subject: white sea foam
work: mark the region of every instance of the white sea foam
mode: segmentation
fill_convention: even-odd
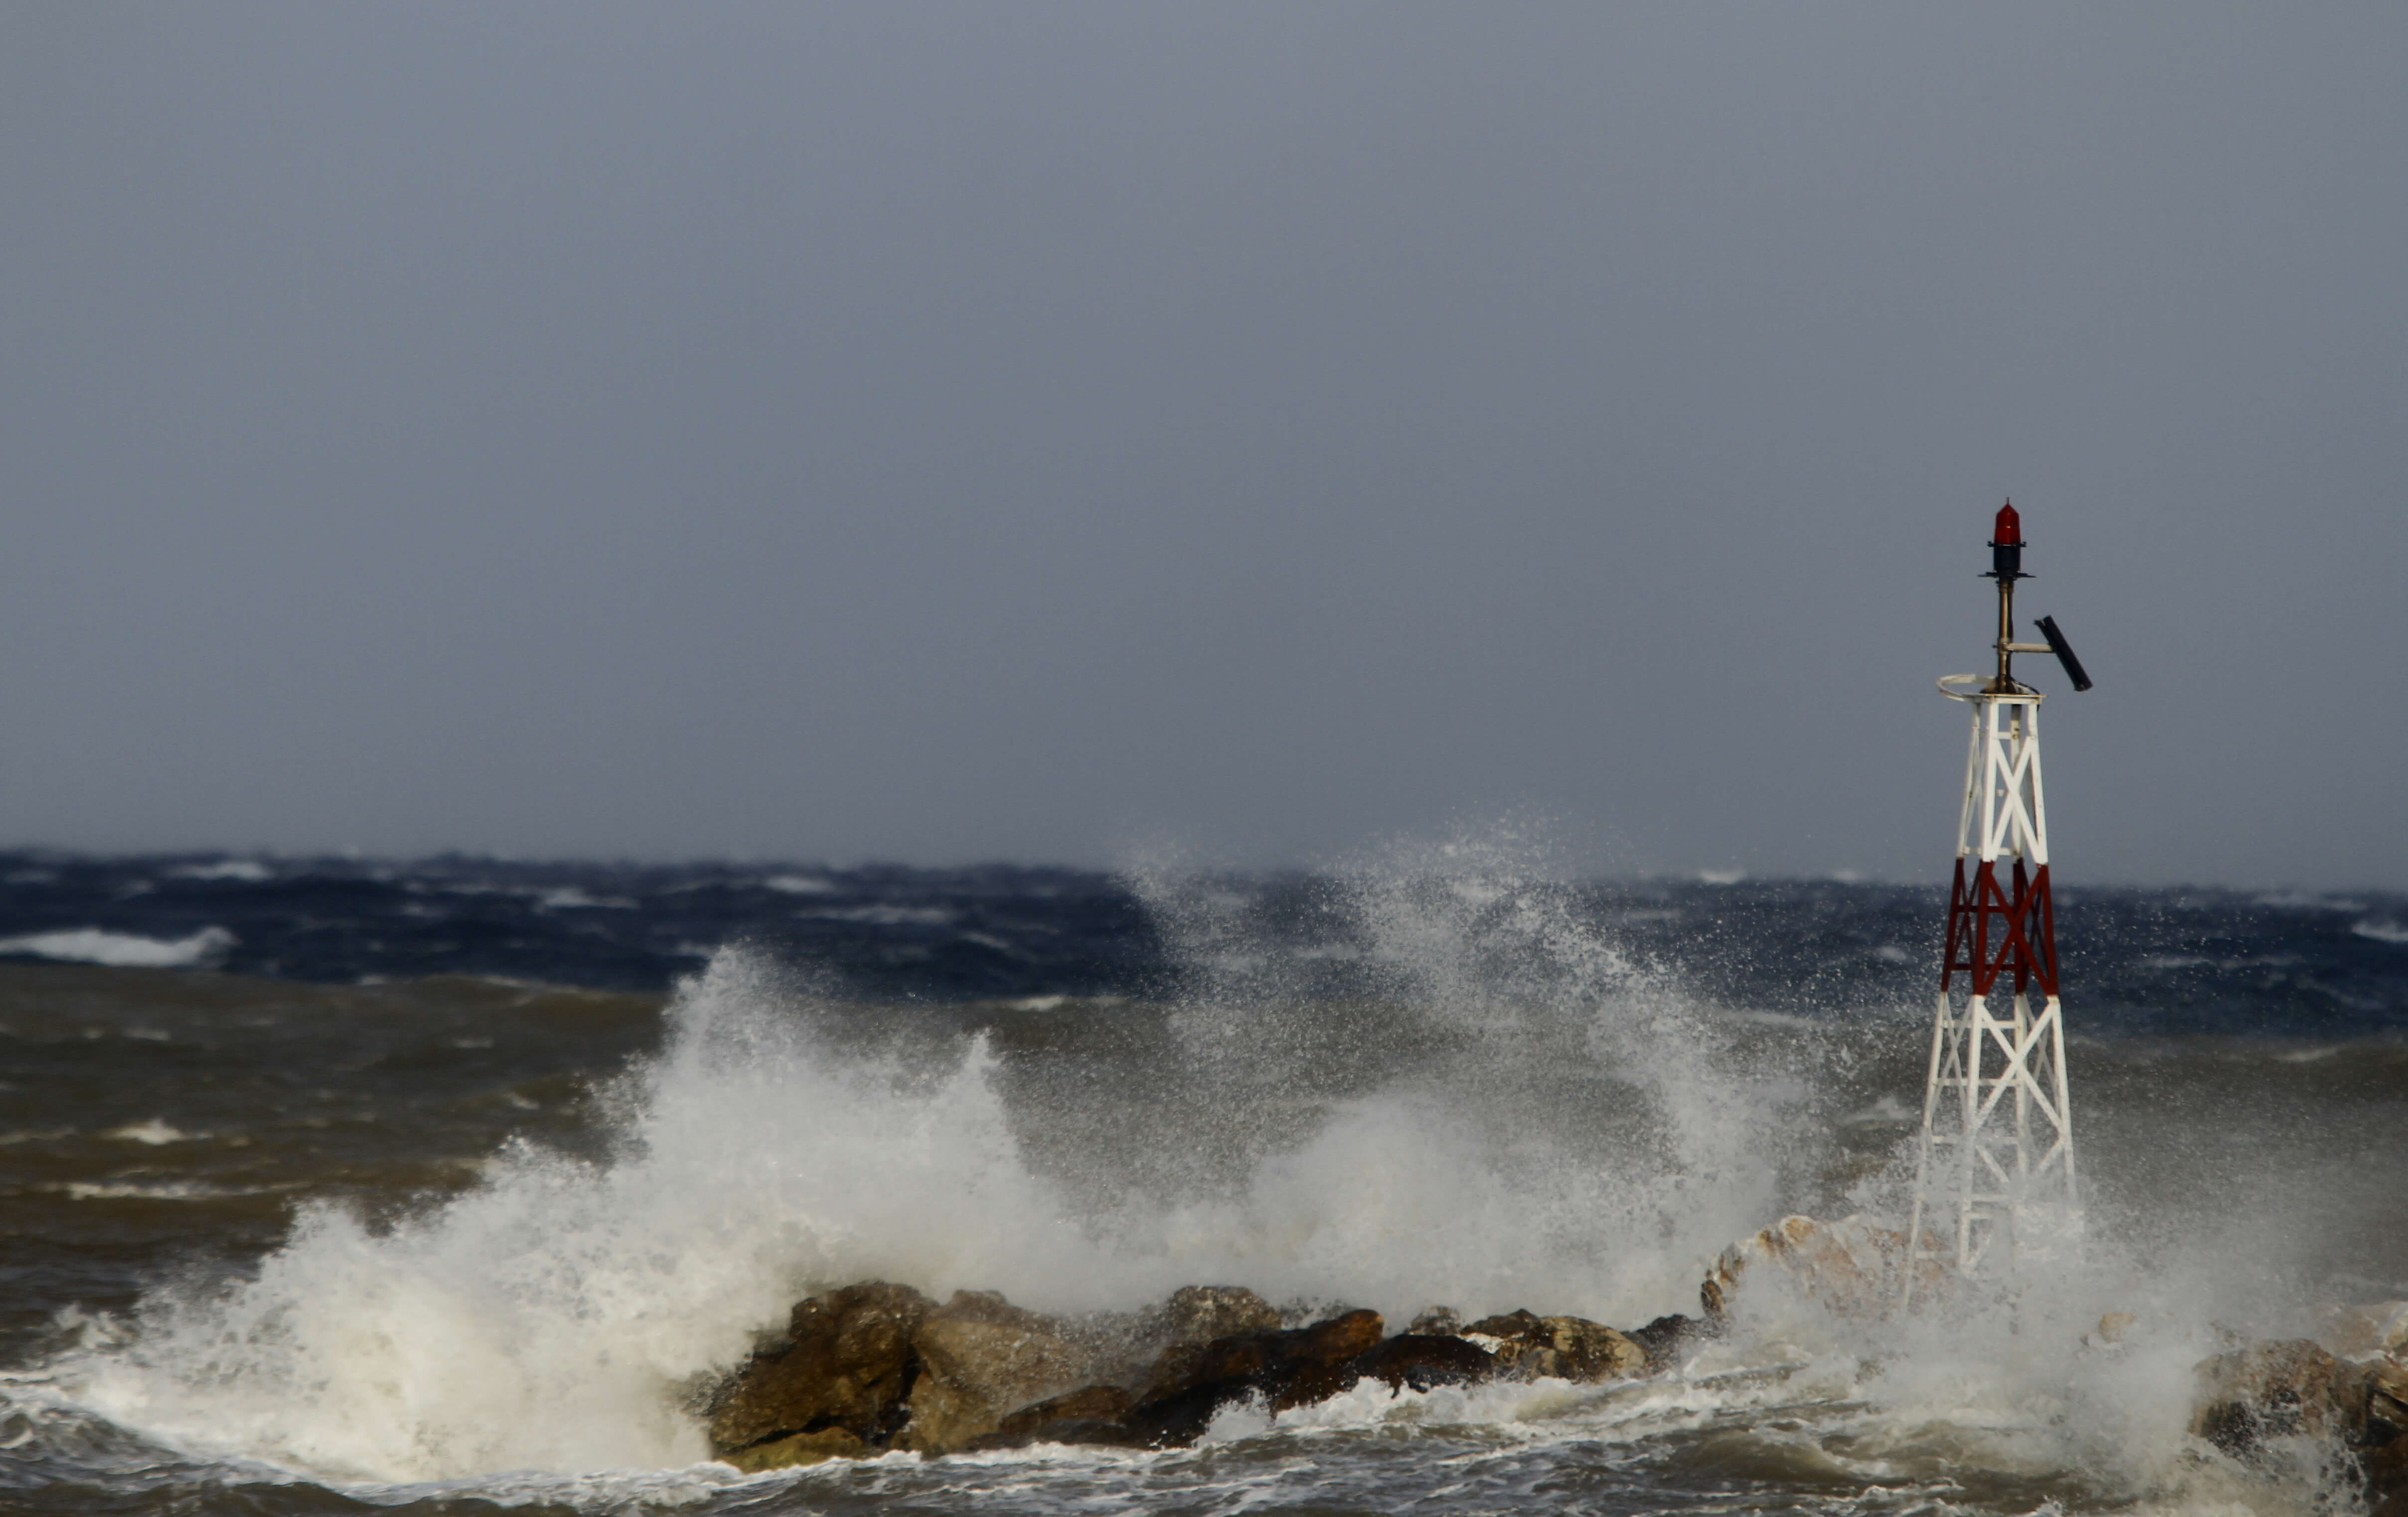
[[[2354,934],[2381,942],[2391,944],[2408,944],[2408,927],[2393,920],[2371,918],[2355,923],[2351,930]]]
[[[600,909],[635,910],[638,904],[635,900],[623,897],[595,897],[575,886],[544,889],[535,898],[538,909],[548,910]]]
[[[193,1141],[195,1135],[185,1133],[159,1119],[153,1118],[138,1123],[127,1124],[103,1132],[99,1135],[112,1140],[133,1142],[153,1147]]]
[[[788,874],[770,876],[760,882],[767,889],[784,893],[805,895],[832,893],[838,889],[834,883],[823,877]]]
[[[521,1466],[572,1470],[690,1465],[707,1452],[678,1395],[691,1378],[734,1362],[799,1293],[865,1277],[906,1280],[934,1293],[986,1287],[1041,1309],[1135,1308],[1197,1280],[1242,1280],[1276,1299],[1350,1300],[1400,1318],[1439,1298],[1486,1310],[1527,1304],[1641,1321],[1686,1293],[1698,1262],[1761,1207],[1766,1165],[1744,1158],[1750,1143],[1695,1050],[1660,1049],[1633,1070],[1671,1113],[1670,1147],[1602,1166],[1440,1090],[1380,1090],[1330,1103],[1304,1141],[1262,1152],[1238,1186],[1080,1206],[1025,1159],[992,1053],[975,1040],[935,1067],[834,1053],[817,1029],[818,1002],[791,994],[759,961],[725,952],[677,996],[667,1049],[617,1091],[621,1156],[599,1167],[523,1145],[506,1149],[476,1191],[382,1232],[333,1208],[309,1209],[255,1278],[215,1295],[154,1300],[133,1348],[61,1366],[79,1400],[187,1449],[256,1456],[338,1477],[424,1481]],[[1447,933],[1446,911],[1499,912],[1453,896],[1435,919],[1400,898],[1370,900],[1367,911],[1392,950]],[[1185,1028],[1197,1073],[1246,1074],[1226,1038],[1268,1033],[1261,1019],[1231,1025],[1198,1006]],[[1470,966],[1417,946],[1431,984],[1470,984]],[[1528,903],[1503,911],[1513,933],[1546,935],[1562,924]],[[1583,1035],[1626,1052],[1655,1038],[1635,1026]],[[1614,1012],[1669,1028],[1670,1010],[1639,998]]]
[[[211,926],[182,939],[164,940],[90,928],[37,933],[0,939],[0,954],[18,954],[62,961],[82,962],[117,967],[186,968],[209,962],[237,944],[236,936],[223,928]]]
[[[208,1201],[279,1193],[297,1188],[291,1184],[230,1186],[194,1181],[158,1179],[103,1182],[67,1182],[50,1188],[76,1200],[131,1200]]]
[[[881,903],[829,911],[800,913],[800,919],[853,922],[886,926],[943,926],[955,920],[956,913],[946,908],[905,906]]]
[[[273,870],[256,860],[230,859],[208,863],[178,866],[165,871],[168,877],[202,881],[228,881],[245,883],[262,883],[273,878]]]

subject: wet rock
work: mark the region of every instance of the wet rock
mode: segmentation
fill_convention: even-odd
[[[1476,1343],[1492,1350],[1503,1370],[1521,1379],[1554,1378],[1588,1382],[1646,1374],[1648,1358],[1641,1345],[1613,1328],[1580,1318],[1566,1316],[1540,1317],[1525,1309],[1475,1322],[1463,1331]]]
[[[988,1450],[1023,1450],[1035,1442],[1098,1442],[1102,1445],[1130,1445],[1138,1440],[1119,1421],[1129,1413],[1129,1392],[1114,1384],[1088,1384],[1010,1413],[995,1430],[963,1443],[963,1452]]]
[[[1281,1320],[1278,1311],[1253,1291],[1241,1287],[1221,1286],[1186,1286],[1174,1293],[1159,1312],[1159,1338],[1164,1345],[1204,1344],[1222,1338],[1279,1329]]]
[[[2196,1393],[2191,1432],[2235,1457],[2247,1459],[2258,1454],[2269,1438],[2288,1437],[2328,1438],[2339,1432],[2346,1387],[2336,1387],[2337,1378],[2346,1379],[2344,1365],[2323,1348],[2306,1338],[2256,1343],[2203,1361],[2194,1371]]]
[[[1315,1401],[1350,1387],[1357,1377],[1344,1373],[1347,1363],[1381,1342],[1384,1324],[1377,1312],[1357,1308],[1303,1328],[1229,1336],[1199,1347],[1176,1346],[1158,1362],[1125,1424],[1139,1442],[1155,1446],[1192,1443],[1222,1408],[1250,1397],[1260,1397],[1273,1411]]]
[[[1457,1309],[1447,1306],[1433,1306],[1415,1317],[1409,1325],[1408,1332],[1414,1335],[1457,1335],[1462,1329],[1462,1321]]]
[[[2371,1504],[2386,1501],[2408,1511],[2408,1361],[2397,1354],[2387,1354],[2363,1366],[2361,1399],[2347,1409],[2356,1416],[2352,1445],[2366,1475]]]
[[[1119,1386],[1100,1385],[1087,1387],[1030,1406],[1004,1419],[998,1431],[1010,1436],[1038,1434],[1050,1423],[1065,1420],[1117,1422],[1127,1413],[1132,1404],[1129,1393]]]
[[[796,1434],[764,1442],[721,1456],[722,1461],[746,1473],[760,1473],[775,1469],[812,1465],[833,1458],[861,1457],[872,1452],[862,1439],[843,1428],[832,1427],[818,1432]]]
[[[1895,1263],[1902,1261],[1905,1244],[1904,1230],[1880,1227],[1857,1214],[1828,1223],[1795,1214],[1727,1248],[1701,1281],[1700,1300],[1707,1321],[1718,1324],[1729,1311],[1743,1279],[1770,1276],[1828,1309],[1862,1320],[1879,1320],[1896,1305]],[[1937,1264],[1921,1266],[1935,1273],[1928,1284],[1938,1286]]]
[[[2316,1341],[2338,1357],[2351,1359],[2408,1351],[2408,1302],[2390,1301],[2374,1304],[2321,1308]]]
[[[2311,1339],[2255,1342],[2201,1362],[2194,1370],[2197,1396],[2190,1432],[2244,1463],[2264,1463],[2275,1439],[2297,1438],[2323,1439],[2342,1451],[2356,1464],[2364,1481],[2366,1504],[2377,1513],[2408,1510],[2408,1361],[2387,1353],[2358,1362],[2343,1361]]]
[[[1126,1444],[1134,1438],[1120,1423],[1132,1405],[1129,1392],[1118,1385],[1091,1385],[1030,1406],[1003,1418],[995,1432],[971,1439],[963,1446],[967,1450],[1018,1448],[1036,1443]]]
[[[1659,1317],[1626,1335],[1644,1354],[1647,1374],[1660,1374],[1678,1367],[1714,1334],[1707,1323],[1677,1313]]]
[[[757,1354],[730,1379],[710,1402],[707,1426],[714,1452],[724,1456],[797,1435],[838,1429],[867,1444],[882,1444],[901,1423],[903,1400],[911,1393],[918,1366],[910,1337],[933,1304],[914,1289],[884,1282],[865,1282],[807,1299],[794,1308],[785,1340]]]
[[[1356,1308],[1289,1334],[1275,1335],[1285,1352],[1268,1369],[1264,1378],[1274,1411],[1313,1403],[1350,1388],[1359,1377],[1347,1371],[1352,1360],[1382,1344],[1385,1324],[1378,1312]]]
[[[1494,1377],[1499,1365],[1497,1357],[1470,1341],[1451,1334],[1408,1333],[1386,1339],[1347,1362],[1342,1374],[1349,1385],[1364,1378],[1376,1379],[1392,1388],[1426,1391],[1443,1385],[1472,1383]]]
[[[1015,1307],[995,1293],[961,1292],[944,1307],[925,1313],[909,1339],[920,1369],[905,1406],[909,1419],[894,1444],[932,1455],[950,1452],[997,1430],[1006,1415],[1065,1392],[1091,1378],[1093,1352],[1068,1336],[1058,1320]]]

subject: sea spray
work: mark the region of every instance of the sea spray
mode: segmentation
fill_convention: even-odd
[[[273,1466],[351,1481],[454,1481],[453,1493],[605,1509],[668,1490],[658,1473],[566,1480],[494,1472],[681,1466],[703,1454],[686,1400],[810,1290],[879,1275],[933,1292],[992,1288],[1044,1310],[1140,1307],[1187,1282],[1248,1283],[1285,1305],[1570,1311],[1625,1325],[1693,1306],[1698,1266],[1735,1235],[1851,1192],[1877,1206],[1921,1076],[1920,1005],[1818,1024],[1697,991],[1692,965],[1633,951],[1582,892],[1476,851],[1270,888],[1193,880],[1149,889],[1179,969],[1149,1000],[1054,998],[973,1006],[853,999],[757,953],[722,952],[676,995],[664,1045],[602,1092],[594,1140],[569,1151],[515,1143],[462,1195],[382,1222],[319,1206],[244,1280],[160,1293],[110,1339],[50,1366],[50,1389],[248,1480]],[[1752,1288],[1727,1336],[1663,1380],[1346,1395],[1324,1406],[1230,1421],[1211,1457],[1064,1452],[883,1465],[814,1476],[795,1496],[1051,1512],[1104,1499],[1258,1505],[1296,1480],[1304,1504],[1363,1505],[1408,1490],[1461,1508],[1525,1508],[1570,1488],[1621,1508],[1755,1500],[1812,1510],[2232,1506],[2268,1512],[2305,1510],[2316,1480],[2246,1472],[2186,1438],[2190,1367],[2229,1323],[2255,1333],[2331,1275],[2308,1221],[2350,1217],[2380,1233],[2386,1155],[2343,1166],[2292,1114],[2311,1093],[2375,1143],[2396,1131],[2398,1050],[2361,1043],[2344,1059],[2302,1063],[2208,1044],[2076,1044],[2084,1118],[2097,1134],[2090,1253],[2029,1266],[1991,1296],[1888,1324],[1846,1319]],[[2379,1237],[2333,1252],[2379,1296],[2400,1279]],[[92,1439],[129,1471],[160,1457],[109,1431]],[[2108,1308],[2139,1313],[2116,1342],[2092,1341]],[[434,1488],[350,1485],[379,1502]],[[106,1121],[108,1131],[169,1109],[152,1102]],[[676,1498],[716,1501],[706,1471]]]
[[[1463,1147],[1512,1174],[1512,1231],[1526,1241],[1513,1286],[1569,1310],[1643,1318],[1690,1299],[1700,1263],[1772,1214],[1782,1182],[1822,1147],[1818,1134],[1797,1120],[1808,1092],[1794,1048],[1758,1047],[1756,1060],[1740,1059],[1727,1023],[1704,1014],[1672,964],[1636,958],[1584,911],[1577,889],[1534,872],[1520,836],[1511,830],[1389,845],[1381,854],[1267,898],[1220,888],[1209,877],[1160,874],[1136,881],[1183,975],[1177,1028],[1183,1055],[1206,1084],[1235,1063],[1266,1071],[1258,1086],[1291,1105],[1300,1091],[1346,1087],[1320,1066],[1311,1034],[1370,995],[1377,1014],[1357,1018],[1342,1067],[1374,1069],[1383,1094],[1422,1091],[1425,1109],[1480,1136]],[[1460,1259],[1461,1271],[1437,1283],[1469,1296],[1467,1308],[1504,1309],[1526,1302],[1482,1296],[1481,1260]],[[1327,973],[1333,945],[1343,951],[1343,982]]]
[[[334,1476],[423,1480],[526,1466],[570,1470],[693,1463],[707,1448],[681,1396],[695,1377],[735,1361],[795,1296],[838,1279],[887,1274],[940,1288],[1054,1278],[1082,1258],[1042,1183],[1018,1165],[983,1050],[968,1047],[950,1074],[923,1082],[890,1065],[816,1058],[810,1026],[764,964],[728,952],[679,993],[669,1047],[614,1090],[621,1152],[598,1165],[523,1144],[505,1149],[478,1188],[426,1213],[377,1229],[336,1207],[312,1208],[252,1279],[213,1291],[173,1293],[150,1304],[130,1349],[62,1367],[61,1378],[87,1404],[181,1448],[249,1454]]]
[[[1673,1003],[1543,898],[1454,891],[1463,918],[1410,915],[1398,890],[1359,895],[1375,945],[1400,966],[1394,1001],[1358,1010],[1339,1078],[1314,1082],[1283,1055],[1320,1032],[1330,1008],[1308,1000],[1255,999],[1233,1024],[1228,1003],[1199,993],[1172,1012],[1171,1077],[1189,1087],[1188,1118],[1145,1130],[1130,1163],[1054,1139],[1085,1169],[1074,1184],[1029,1159],[1027,1134],[1082,1126],[1076,1100],[1011,1102],[1008,1062],[983,1035],[861,1036],[852,1009],[756,955],[727,949],[677,992],[666,1046],[605,1091],[610,1154],[600,1162],[513,1143],[470,1192],[380,1227],[332,1206],[312,1207],[250,1279],[162,1294],[147,1305],[131,1346],[60,1366],[60,1379],[81,1402],[182,1449],[243,1454],[337,1477],[424,1480],[528,1466],[567,1470],[691,1463],[705,1451],[683,1398],[809,1291],[856,1279],[893,1278],[933,1293],[991,1288],[1040,1309],[1132,1308],[1191,1281],[1240,1280],[1284,1301],[1366,1304],[1400,1317],[1439,1299],[1476,1311],[1527,1306],[1636,1320],[1684,1305],[1698,1262],[1760,1207],[1767,1169],[1738,1158],[1768,1130],[1742,1092],[1713,1088],[1710,1043],[1660,1050]],[[1180,1173],[1168,1155],[1218,1149],[1239,1161],[1221,1177]]]

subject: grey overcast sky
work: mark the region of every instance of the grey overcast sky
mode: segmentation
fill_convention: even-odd
[[[1950,848],[1965,728],[1930,682],[1983,661],[1988,519],[2012,496],[2031,539],[2023,609],[2059,617],[2100,684],[2046,706],[2053,842],[2064,879],[2408,887],[2408,7],[2401,5],[1084,5],[619,6],[30,5],[0,9],[0,841],[109,849],[211,846],[614,857],[1312,862],[1512,817],[1576,868],[1939,878]]]

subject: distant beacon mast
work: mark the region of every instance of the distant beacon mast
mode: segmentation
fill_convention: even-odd
[[[2042,695],[2013,678],[2015,653],[2053,653],[2079,692],[2092,685],[2051,617],[2038,620],[2042,644],[2014,643],[2014,597],[2023,546],[2018,516],[2010,503],[1998,512],[1991,548],[1999,598],[1996,675],[1949,675],[1939,681],[1942,694],[1972,705],[1972,723],[1942,969],[1931,1045],[1902,1300],[1910,1307],[1928,1262],[1945,1261],[1970,1276],[1998,1249],[2014,1249],[2019,1215],[2037,1224],[2045,1211],[2069,1227],[2078,1221],[2075,1164],[2060,1008],[2037,715]],[[1994,997],[2012,997],[2003,1018],[1993,1005]],[[2034,986],[2043,1001],[2036,1017],[2029,1006]],[[1953,1210],[1953,1234],[1938,1231]]]

